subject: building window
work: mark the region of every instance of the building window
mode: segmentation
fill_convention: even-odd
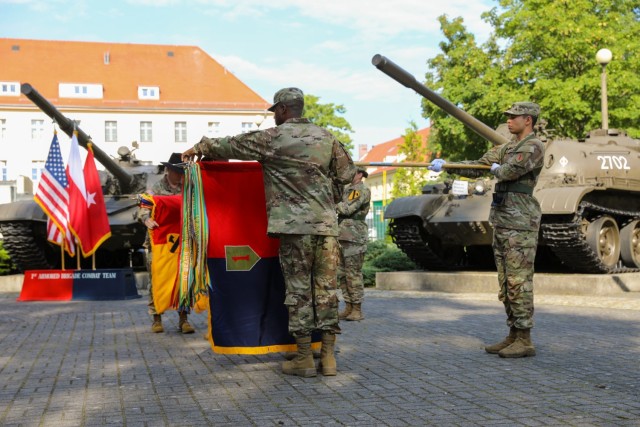
[[[141,100],[159,100],[159,91],[160,93],[159,87],[155,86],[138,86],[138,98]]]
[[[187,142],[187,126],[186,122],[175,122],[175,142],[181,143],[182,142]]]
[[[242,130],[241,133],[246,133],[252,130],[253,124],[252,122],[242,122],[241,126]]]
[[[0,160],[0,181],[7,181],[8,179],[7,162],[6,160],[2,160],[1,162]]]
[[[0,119],[0,141],[4,141],[6,138],[6,119]]]
[[[220,129],[220,122],[209,122],[208,125],[207,132],[209,137],[214,137],[219,135]]]
[[[71,83],[59,83],[59,96],[67,98],[75,98],[98,99],[103,99],[103,88],[101,84],[93,84]]]
[[[20,83],[18,82],[0,82],[0,95],[7,96],[19,96],[20,94]]]
[[[32,170],[31,177],[33,182],[38,181],[40,177],[45,165],[45,161],[32,161]]]
[[[148,121],[143,121],[141,122],[140,123],[140,141],[143,142],[152,142],[152,122]]]
[[[105,142],[117,142],[117,122],[115,121],[105,121]]]
[[[44,132],[44,120],[31,120],[31,138],[33,141],[37,141],[41,139],[42,139]]]

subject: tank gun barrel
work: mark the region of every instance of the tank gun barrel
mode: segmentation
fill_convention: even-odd
[[[418,82],[414,76],[384,56],[379,54],[375,54],[372,59],[372,64],[381,71],[400,83],[418,93],[443,110],[461,122],[473,131],[483,138],[495,144],[500,145],[507,143],[509,141],[493,129],[459,108],[424,85]]]
[[[420,167],[427,168],[431,163],[423,162],[402,162],[398,163],[394,162],[354,162],[355,166],[369,167],[367,166],[376,167]],[[447,163],[442,165],[442,169],[471,169],[490,170],[490,165],[475,164],[453,163]]]
[[[75,129],[78,134],[78,143],[86,149],[88,142],[91,142],[95,158],[103,165],[119,180],[121,189],[126,192],[132,185],[134,177],[126,171],[97,146],[92,142],[90,137],[76,125]],[[62,131],[63,131],[71,138],[74,130],[74,122],[66,117],[34,88],[28,83],[21,84],[21,92],[41,110],[56,122]]]

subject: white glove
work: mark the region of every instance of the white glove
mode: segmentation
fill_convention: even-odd
[[[500,164],[494,163],[493,163],[490,169],[490,172],[495,175],[497,170],[500,168]]]
[[[426,168],[435,172],[441,172],[442,170],[442,166],[447,162],[443,159],[434,159],[431,163],[431,164]]]

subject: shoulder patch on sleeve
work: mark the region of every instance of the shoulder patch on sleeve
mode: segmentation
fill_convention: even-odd
[[[524,145],[516,150],[515,152],[520,153],[533,153],[535,150],[534,146],[530,145]]]
[[[350,201],[354,201],[360,198],[360,191],[353,189],[349,192],[348,199]]]

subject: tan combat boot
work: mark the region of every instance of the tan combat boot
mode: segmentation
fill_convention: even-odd
[[[345,309],[341,312],[340,312],[338,316],[340,320],[343,320],[347,318],[352,311],[352,304],[348,302],[344,303],[346,304]]]
[[[364,317],[361,310],[361,304],[352,304],[352,308],[351,312],[346,318],[347,321],[359,321],[364,319]]]
[[[334,353],[335,349],[336,335],[332,333],[328,332],[322,332],[322,346],[319,366],[323,375],[326,376],[337,376],[337,364]]]
[[[297,356],[297,352],[285,352],[284,357],[287,360],[292,360]],[[321,352],[318,350],[313,350],[312,348],[312,355],[314,359],[319,359],[321,356]]]
[[[163,326],[162,324],[161,315],[156,314],[154,315],[153,316],[153,322],[151,327],[151,331],[154,333],[160,333],[164,332]]]
[[[510,345],[516,340],[517,330],[513,325],[510,329],[509,335],[501,342],[491,345],[485,347],[485,352],[492,354],[498,354],[500,350],[504,349]]]
[[[186,312],[180,312],[179,315],[179,322],[178,327],[180,331],[184,334],[190,334],[195,332],[195,330],[190,324],[188,321]]]
[[[514,342],[510,345],[502,350],[498,353],[500,357],[505,358],[518,358],[522,357],[535,356],[536,352],[530,338],[530,329],[517,329],[517,336]]]
[[[313,377],[317,376],[316,369],[311,350],[311,336],[296,337],[297,353],[293,360],[288,360],[282,363],[282,369],[284,374],[291,375],[295,375],[303,377]]]

